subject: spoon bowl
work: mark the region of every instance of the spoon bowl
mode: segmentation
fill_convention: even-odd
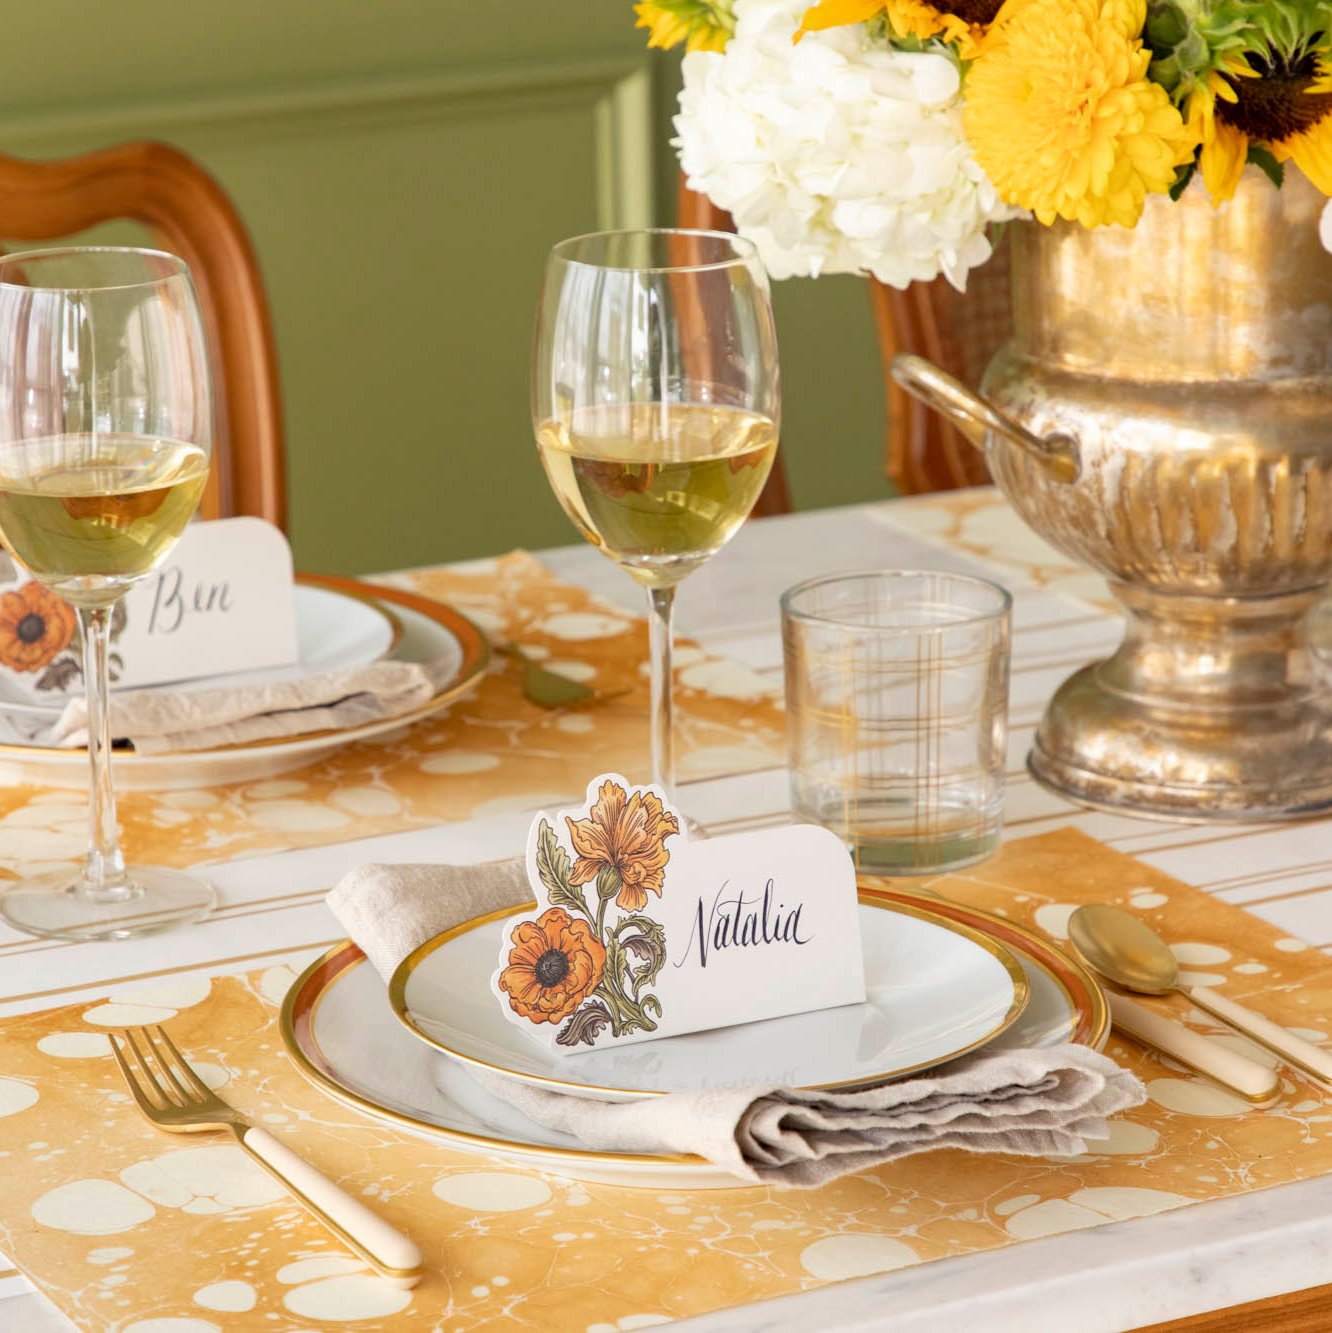
[[[1162,938],[1141,919],[1122,909],[1110,905],[1094,904],[1078,908],[1069,919],[1069,936],[1078,951],[1094,969],[1114,983],[1134,992],[1156,995],[1168,993],[1178,987],[1178,962]]]
[[[1129,912],[1111,905],[1093,904],[1078,908],[1069,919],[1069,936],[1077,950],[1098,973],[1122,989],[1158,996],[1174,991],[1186,996],[1193,1004],[1276,1055],[1289,1066],[1327,1086],[1332,1085],[1332,1053],[1215,989],[1181,982],[1177,960],[1165,942],[1150,926]]]

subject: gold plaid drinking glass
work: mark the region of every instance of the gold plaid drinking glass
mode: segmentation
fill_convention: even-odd
[[[1001,831],[1008,706],[1011,598],[1005,590],[984,580],[937,572],[862,572],[820,578],[797,585],[782,595],[782,616],[790,778],[793,807],[799,815],[829,828],[845,841],[859,869],[867,873],[910,874],[952,869],[978,861],[997,849]]]

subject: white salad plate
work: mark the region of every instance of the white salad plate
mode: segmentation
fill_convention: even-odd
[[[772,1083],[805,1088],[847,1088],[878,1083],[945,1062],[986,1043],[1016,1021],[1028,997],[1022,968],[1004,947],[971,928],[878,898],[862,898],[859,915],[866,984],[866,1002],[620,1046],[613,1043],[571,1054],[556,1054],[507,1018],[489,988],[515,911],[511,909],[476,918],[426,942],[401,962],[389,984],[389,1004],[408,1029],[451,1058],[533,1085],[608,1101],[629,1101],[682,1089],[748,1083]]]
[[[403,634],[401,619],[376,600],[298,581],[293,590],[299,659],[292,665],[195,678],[187,681],[148,687],[190,693],[231,686],[240,687],[298,680],[314,675],[363,667],[387,657]],[[19,691],[13,679],[0,673],[0,715],[55,720],[71,698],[81,695],[82,683],[38,698]]]
[[[364,665],[386,655],[396,660],[431,664],[438,683],[434,696],[413,712],[352,727],[203,750],[144,755],[117,747],[112,760],[116,786],[123,790],[166,790],[262,780],[314,762],[350,744],[392,732],[439,712],[477,683],[489,659],[488,643],[475,625],[448,605],[404,590],[326,576],[301,576],[298,588],[318,595],[307,600],[300,675]],[[85,750],[36,745],[5,724],[0,713],[0,780],[86,790],[89,765]],[[225,684],[255,684],[258,673],[227,677]],[[216,688],[222,681],[190,682],[184,689]]]
[[[348,941],[334,947],[309,967],[290,988],[281,1011],[281,1032],[287,1052],[303,1075],[336,1101],[439,1145],[570,1178],[625,1187],[683,1189],[744,1188],[744,1184],[699,1157],[587,1149],[569,1135],[544,1128],[476,1085],[465,1065],[436,1053],[400,1024],[389,1005],[384,984],[356,946]],[[964,906],[929,902],[929,912],[995,935],[1017,959],[1029,987],[1029,1001],[1015,1023],[991,1042],[996,1049],[1075,1041],[1100,1049],[1109,1035],[1109,1012],[1096,982],[1081,964],[1029,929]],[[902,894],[898,901],[909,907],[915,900]]]

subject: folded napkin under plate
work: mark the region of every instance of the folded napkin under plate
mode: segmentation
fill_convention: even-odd
[[[696,1153],[745,1181],[813,1187],[882,1162],[941,1147],[1036,1156],[1066,1156],[1086,1151],[1086,1140],[1106,1137],[1108,1117],[1145,1100],[1139,1080],[1088,1047],[1063,1044],[1039,1048],[982,1052],[926,1074],[853,1092],[810,1091],[762,1085],[682,1091],[631,1102],[611,1103],[534,1087],[501,1074],[467,1071],[487,1091],[547,1128],[573,1134],[590,1147],[663,1154]],[[523,901],[530,895],[521,859],[476,866],[365,866],[347,875],[329,896],[329,905],[384,979],[416,946],[464,921]]]
[[[354,727],[407,714],[427,704],[458,669],[457,654],[448,654],[436,662],[379,661],[357,669],[309,676],[302,679],[192,691],[152,689],[115,693],[111,701],[111,726],[114,737],[129,740],[139,753],[200,750]],[[87,711],[84,697],[72,698],[55,722],[32,737],[37,743],[69,747],[87,745]]]

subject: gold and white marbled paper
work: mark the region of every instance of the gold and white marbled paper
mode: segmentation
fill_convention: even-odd
[[[273,1018],[292,973],[282,968],[241,978],[168,980],[113,1007],[86,1004],[0,1023],[0,1245],[76,1323],[88,1329],[151,1333],[154,1320],[177,1320],[172,1333],[327,1328],[429,1330],[495,1330],[525,1325],[610,1333],[937,1258],[977,1251],[1319,1175],[1332,1169],[1332,1118],[1318,1089],[1286,1074],[1278,1103],[1262,1111],[1115,1038],[1108,1051],[1145,1079],[1151,1101],[1116,1121],[1111,1139],[1083,1158],[1039,1161],[945,1153],[917,1157],[807,1193],[758,1189],[700,1193],[626,1190],[562,1180],[411,1139],[325,1100],[286,1063]],[[1075,902],[1114,902],[1140,912],[1171,939],[1188,968],[1317,1041],[1332,1029],[1332,980],[1320,955],[1262,922],[1070,830],[1011,843],[992,861],[931,883],[936,891],[1062,935]],[[220,1139],[172,1140],[137,1117],[106,1051],[106,1025],[160,1018],[225,1096],[298,1147],[421,1241],[432,1272],[415,1292],[401,1293],[368,1276]]]
[[[534,558],[520,551],[495,560],[398,576],[393,582],[457,606],[491,634],[516,643],[543,663],[615,696],[577,710],[544,710],[522,696],[520,664],[498,655],[477,689],[441,715],[385,740],[353,745],[312,766],[270,780],[196,790],[123,793],[119,800],[124,852],[129,860],[175,865],[330,843],[569,799],[581,792],[589,775],[598,771],[645,772],[649,742],[646,622],[557,578]],[[785,756],[780,685],[683,640],[676,649],[676,725],[681,777],[711,777],[770,767]],[[82,854],[87,836],[84,795],[19,784],[0,760],[0,880],[62,867]]]

